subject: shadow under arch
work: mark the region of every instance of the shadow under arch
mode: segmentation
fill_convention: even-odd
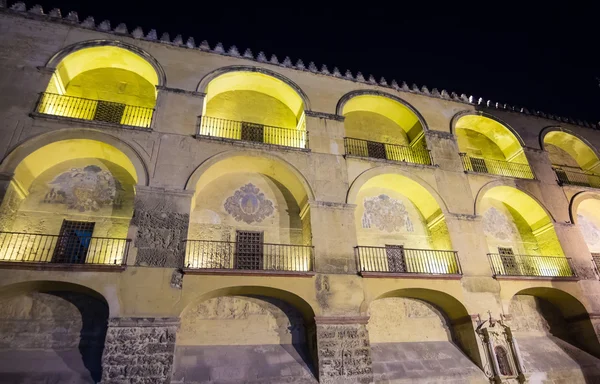
[[[150,64],[155,70],[157,78],[158,86],[166,86],[166,75],[161,65],[154,57],[144,50],[134,45],[117,40],[96,39],[75,43],[63,48],[49,59],[45,66],[47,68],[55,70],[60,63],[68,56],[73,53],[87,48],[104,47],[115,47],[127,50],[139,56]]]
[[[403,99],[399,97],[389,93],[380,91],[372,90],[355,90],[347,93],[341,97],[336,106],[336,114],[339,116],[343,116],[343,110],[346,103],[354,97],[370,95],[373,96],[378,96],[390,99],[397,102],[405,107],[409,110],[416,115],[424,131],[428,131],[429,129],[425,119],[417,109],[409,103]]]
[[[346,199],[346,204],[354,204],[358,194],[363,185],[373,178],[377,176],[389,174],[401,176],[409,179],[420,186],[429,193],[429,194],[435,201],[441,210],[443,214],[448,213],[448,208],[443,198],[439,194],[436,189],[423,179],[411,173],[389,165],[385,165],[368,169],[356,177],[352,182],[348,191]]]
[[[522,148],[526,146],[524,141],[519,133],[510,125],[499,118],[491,114],[482,111],[474,110],[465,110],[457,113],[453,116],[450,122],[450,132],[456,136],[456,126],[459,120],[463,117],[471,115],[484,117],[494,121],[502,126],[508,130],[513,135]]]
[[[53,354],[59,357],[70,372],[58,372],[59,380],[64,380],[66,374],[83,379],[88,376],[94,383],[99,383],[102,375],[102,358],[109,317],[109,305],[106,299],[98,292],[90,288],[77,284],[59,281],[39,280],[11,284],[0,288],[0,299],[5,303],[12,298],[18,297],[22,295],[43,294],[51,299],[31,297],[32,302],[40,301],[37,306],[45,308],[44,314],[40,313],[32,317],[31,321],[43,322],[36,331],[46,345],[46,350],[51,348]],[[72,314],[56,302],[66,302],[77,310],[81,320],[81,327],[77,335],[69,333],[70,327],[77,323],[78,319],[71,318]],[[28,353],[27,340],[24,340],[25,349],[17,347],[12,351],[16,359],[26,357]],[[43,330],[48,328],[48,321],[52,325],[62,328],[62,332],[55,337],[54,329],[49,329],[53,333],[45,334]],[[76,353],[68,343],[69,338],[80,337]],[[35,366],[30,366],[25,375],[31,374],[35,377]],[[51,379],[50,372],[43,371],[39,373]],[[40,309],[35,309],[36,305],[32,303],[31,314]],[[22,336],[16,333],[15,339]],[[46,317],[50,313],[51,321]],[[10,364],[9,360],[2,363]],[[6,340],[6,335],[1,339]]]
[[[297,187],[301,187],[308,201],[313,201],[315,197],[312,187],[302,173],[294,166],[281,157],[273,154],[258,150],[232,150],[219,153],[207,159],[196,168],[188,178],[185,185],[185,190],[196,190],[197,185],[203,175],[205,175],[209,169],[220,162],[238,157],[248,157],[258,159],[264,159],[275,162],[281,166],[281,172],[287,173],[290,177],[296,181]],[[291,187],[284,182],[277,175],[273,178],[284,184],[289,188]],[[300,192],[292,193],[297,200]],[[244,165],[241,165],[239,169],[244,170]],[[301,200],[297,203],[303,203]],[[250,166],[248,169],[253,170]]]
[[[576,344],[580,348],[594,356],[600,359],[600,343],[593,324],[592,324],[589,313],[585,306],[574,296],[560,289],[548,287],[533,287],[517,291],[511,298],[511,303],[517,295],[522,295],[533,296],[544,300],[548,302],[558,309],[569,327],[568,331]],[[550,329],[551,334],[553,329]]]
[[[21,142],[11,149],[5,157],[0,163],[0,172],[13,174],[21,162],[31,154],[49,144],[67,140],[78,140],[76,139],[96,141],[107,144],[115,148],[127,157],[135,170],[135,175],[131,175],[137,178],[137,185],[147,186],[149,182],[149,175],[147,166],[141,155],[129,144],[110,134],[91,129],[76,128],[78,129],[63,129],[40,134],[29,138]]]
[[[369,302],[364,301],[361,305],[361,314],[367,314],[370,305],[377,300],[387,298],[405,298],[421,300],[439,309],[447,318],[450,328],[451,339],[467,357],[480,368],[484,366],[479,353],[478,343],[472,319],[464,305],[457,299],[451,295],[441,291],[423,288],[404,288],[393,290],[383,293]]]
[[[277,72],[264,68],[252,66],[235,65],[233,66],[229,66],[218,68],[208,73],[200,80],[196,88],[196,92],[206,93],[209,83],[224,74],[232,72],[241,72],[260,73],[274,78],[281,81],[294,90],[296,93],[302,100],[305,110],[311,110],[310,100],[306,94],[301,88],[300,86],[285,76]]]

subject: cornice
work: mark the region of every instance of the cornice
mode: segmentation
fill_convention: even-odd
[[[427,130],[426,132],[425,130],[425,135],[430,136],[434,136],[438,138],[447,139],[454,139],[455,135],[450,132],[434,130]]]
[[[343,122],[345,119],[345,117],[340,115],[314,111],[306,110],[308,111],[305,111],[306,116],[318,118],[320,118],[332,120]]]
[[[395,79],[388,82],[383,76],[377,81],[373,75],[366,77],[360,72],[353,74],[349,69],[343,74],[336,66],[331,71],[324,63],[319,69],[315,63],[311,62],[307,65],[299,58],[295,65],[287,55],[281,62],[274,54],[268,59],[263,51],[255,55],[247,48],[242,55],[239,49],[234,45],[226,49],[220,41],[212,47],[204,39],[198,46],[193,37],[189,37],[185,42],[180,34],[171,39],[169,32],[163,32],[159,39],[156,29],[152,29],[146,34],[141,27],[137,27],[130,32],[129,28],[122,22],[113,28],[110,21],[105,20],[98,24],[92,16],[80,21],[77,12],[69,12],[64,18],[59,8],[55,8],[46,14],[40,5],[35,5],[28,9],[24,2],[16,2],[8,9],[6,0],[0,0],[0,13],[15,15],[31,19],[47,21],[100,32],[122,37],[128,37],[183,48],[194,49],[224,56],[236,57],[270,65],[288,68],[320,75],[328,76],[373,86],[391,89],[401,92],[423,95],[429,97],[448,100],[473,106],[482,109],[493,109],[510,112],[518,113],[593,129],[600,130],[600,125],[568,117],[563,117],[547,113],[485,99],[481,97],[469,96],[435,88],[430,90],[426,85],[420,87],[415,84],[409,85],[405,82],[398,83]]]
[[[177,88],[172,88],[164,86],[156,86],[156,89],[159,91],[167,92],[171,93],[182,94],[189,96],[198,97],[202,98],[206,96],[206,93],[194,91],[190,91]]]

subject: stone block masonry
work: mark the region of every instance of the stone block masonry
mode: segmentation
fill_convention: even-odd
[[[179,319],[175,318],[111,318],[109,322],[102,361],[103,365],[102,384],[165,384],[170,383],[171,378],[177,329],[179,324]]]

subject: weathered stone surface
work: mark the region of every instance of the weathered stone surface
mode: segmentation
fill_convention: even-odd
[[[323,324],[317,324],[317,343],[319,366],[319,377],[321,383],[329,383],[333,384],[342,383],[371,383],[373,379],[370,344],[367,330],[365,324],[339,324],[335,325]]]
[[[176,336],[178,324],[178,319],[166,318],[151,319],[141,318],[114,318],[109,321],[109,326],[106,338],[104,353],[102,359],[103,364],[102,383],[107,384],[136,383],[170,383]]]

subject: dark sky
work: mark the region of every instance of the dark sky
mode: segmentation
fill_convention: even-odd
[[[307,64],[313,60],[319,68],[325,63],[331,71],[335,65],[343,72],[347,69],[368,75],[423,85],[522,106],[558,115],[595,121],[600,120],[600,90],[596,77],[600,77],[600,41],[598,9],[556,2],[546,2],[536,6],[495,1],[482,1],[472,4],[465,2],[448,2],[443,6],[424,1],[403,2],[395,7],[376,2],[347,2],[301,1],[269,3],[256,1],[235,2],[222,0],[209,1],[95,1],[35,0],[47,11],[55,7],[61,8],[64,16],[69,9],[77,11],[81,19],[93,15],[97,23],[108,18],[114,26],[124,21],[130,30],[139,25],[146,31],[153,28],[171,35],[193,36],[197,43],[206,39],[212,47],[220,40],[227,48],[234,43],[242,53],[248,46],[255,54],[262,50],[269,56],[274,53],[280,60],[289,55],[294,63],[299,57]]]

